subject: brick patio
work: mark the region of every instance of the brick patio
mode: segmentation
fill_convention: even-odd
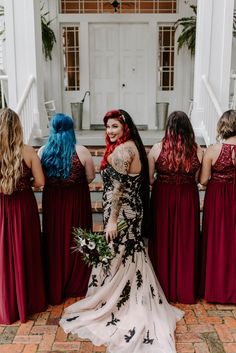
[[[69,298],[64,304],[57,306],[49,307],[47,311],[35,315],[29,318],[28,322],[24,324],[17,322],[9,326],[0,326],[0,353],[33,353],[38,352],[43,353],[47,353],[51,352],[56,353],[79,353],[106,353],[106,348],[94,346],[90,342],[79,339],[73,335],[66,335],[62,329],[58,326],[58,322],[65,307],[73,303],[76,299]],[[194,305],[176,305],[185,311],[185,317],[178,323],[176,332],[177,350],[178,353],[236,353],[236,305],[213,305],[201,301]]]

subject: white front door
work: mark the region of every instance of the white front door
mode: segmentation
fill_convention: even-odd
[[[131,116],[137,125],[147,126],[148,122],[147,85],[147,54],[148,50],[147,45],[147,24],[91,24],[90,29],[90,89],[91,95],[90,99],[91,125],[98,125],[102,124],[102,118],[108,110],[120,108],[126,110]]]

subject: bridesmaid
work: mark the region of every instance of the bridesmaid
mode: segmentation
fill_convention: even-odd
[[[87,229],[92,229],[92,218],[90,193],[88,184],[95,178],[95,170],[91,155],[87,148],[77,145],[74,131],[72,118],[63,114],[55,114],[52,120],[50,135],[47,144],[39,149],[44,172],[46,177],[46,181],[43,193],[43,230],[45,238],[45,243],[48,302],[53,305],[59,304],[67,297],[85,296],[90,273],[90,269],[85,265],[79,253],[72,250],[73,244],[73,240],[72,231],[73,227],[79,227]]]
[[[32,147],[23,144],[23,135],[21,123],[17,114],[9,108],[2,110],[0,117],[0,226],[0,324],[11,324],[19,319],[24,324],[27,320],[27,316],[37,312],[43,311],[47,308],[45,296],[43,272],[41,253],[41,237],[40,224],[37,205],[31,186],[33,177],[33,186],[39,187],[44,185],[44,177],[40,161],[36,153]]]
[[[236,111],[232,110],[228,110],[222,116],[218,122],[217,127],[218,138],[223,142],[208,147],[204,156],[202,169],[200,177],[200,183],[207,186],[204,204],[203,233],[203,241],[204,245],[203,254],[203,276],[202,280],[204,289],[204,297],[208,302],[227,303],[236,303],[236,183]]]
[[[173,302],[192,303],[196,302],[198,271],[198,251],[199,229],[199,194],[196,180],[200,167],[203,153],[201,147],[196,144],[193,129],[190,120],[184,112],[180,111],[174,111],[168,118],[165,135],[161,143],[158,143],[153,146],[148,156],[150,181],[152,189],[150,215],[151,217],[151,232],[149,244],[149,252],[152,263],[157,276],[168,300]]]

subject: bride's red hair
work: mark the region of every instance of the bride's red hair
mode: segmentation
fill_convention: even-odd
[[[117,146],[125,142],[130,139],[130,134],[131,136],[130,130],[126,122],[125,123],[125,118],[119,110],[112,110],[108,112],[107,112],[103,119],[105,127],[107,126],[107,123],[109,119],[117,119],[123,126],[123,134],[115,143],[111,143],[110,139],[106,131],[105,136],[106,148],[103,159],[101,163],[101,168],[102,170],[106,168],[108,163],[107,161],[108,157],[114,150]]]

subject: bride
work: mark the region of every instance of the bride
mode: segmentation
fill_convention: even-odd
[[[146,153],[137,129],[128,113],[121,109],[109,111],[104,118],[104,122],[106,129],[106,149],[101,166],[104,186],[103,199],[105,237],[112,245],[116,255],[111,264],[109,271],[105,274],[101,266],[93,268],[85,298],[66,308],[60,323],[65,332],[76,334],[80,337],[89,339],[96,345],[106,344],[108,353],[176,353],[174,334],[176,322],[182,318],[183,312],[169,305],[155,275],[143,242],[143,237],[146,230],[149,191],[148,170]],[[128,227],[121,233],[117,233],[117,225],[121,219],[125,220]]]

